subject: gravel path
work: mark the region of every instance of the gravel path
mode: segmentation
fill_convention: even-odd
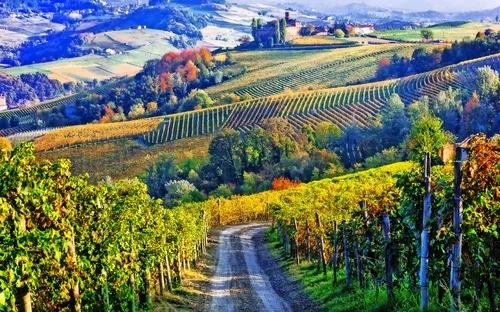
[[[276,260],[270,253],[266,246],[265,239],[265,231],[268,225],[264,224],[246,224],[227,228],[220,233],[219,240],[219,247],[217,253],[217,269],[211,280],[211,289],[210,294],[212,298],[208,311],[212,312],[253,311],[257,312],[264,311],[286,312],[295,311],[308,311],[312,312],[321,311],[300,288],[299,282],[293,281],[279,265]]]

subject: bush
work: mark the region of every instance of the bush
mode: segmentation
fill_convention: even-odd
[[[274,179],[272,182],[272,189],[275,190],[284,190],[292,188],[298,187],[301,183],[297,181],[293,181],[285,177],[279,177],[281,178]]]

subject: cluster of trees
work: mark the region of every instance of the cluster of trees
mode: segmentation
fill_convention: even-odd
[[[107,181],[95,186],[89,183],[86,176],[71,176],[69,161],[64,160],[54,163],[34,159],[34,145],[27,144],[10,151],[0,150],[0,175],[10,179],[0,179],[0,265],[0,310],[5,311],[147,311],[151,310],[152,293],[156,288],[159,296],[181,284],[184,271],[192,265],[205,250],[209,215],[197,207],[188,206],[166,209],[161,201],[150,197],[145,184],[136,179],[116,182]]]
[[[103,5],[98,1],[92,0],[77,0],[69,2],[64,0],[5,0],[2,7],[12,10],[17,10],[21,9],[26,10],[43,10],[52,12],[60,10],[74,10],[97,9]]]
[[[132,81],[127,81],[108,90],[104,95],[92,94],[77,100],[75,106],[71,105],[71,109],[62,106],[49,112],[43,112],[42,115],[47,117],[53,115],[49,119],[41,118],[47,126],[59,126],[65,124],[100,122],[110,122],[130,120],[157,115],[162,115],[211,107],[215,103],[206,92],[200,89],[222,82],[225,77],[221,67],[232,62],[230,56],[224,63],[218,63],[213,61],[211,52],[205,48],[199,49],[187,49],[180,52],[169,52],[160,59],[148,61],[144,66],[143,71],[135,76]],[[235,98],[248,100],[248,96],[239,97],[229,94],[223,96],[223,103],[233,102]]]
[[[380,60],[376,74],[376,78],[379,80],[402,77],[413,74],[420,73],[436,69],[445,66],[458,63],[464,61],[494,54],[500,52],[500,41],[492,36],[483,38],[479,38],[475,40],[458,42],[453,43],[451,47],[441,48],[435,48],[431,53],[424,48],[419,48],[415,50],[411,58],[395,54],[391,59],[385,58]]]

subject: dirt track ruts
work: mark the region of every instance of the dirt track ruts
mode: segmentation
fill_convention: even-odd
[[[322,311],[302,290],[298,281],[294,281],[279,265],[276,260],[270,253],[265,242],[265,231],[269,225],[263,224],[249,224],[229,227],[221,232],[219,236],[219,247],[217,253],[217,264],[216,271],[211,279],[211,288],[210,292],[211,302],[207,310],[213,312],[234,311],[274,311],[278,312],[301,311]]]

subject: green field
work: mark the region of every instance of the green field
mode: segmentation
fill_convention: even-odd
[[[62,82],[74,81],[75,82],[83,81],[102,80],[114,77],[131,76],[139,72],[142,68],[145,62],[151,59],[160,58],[166,53],[177,49],[171,45],[169,41],[165,39],[173,35],[169,32],[147,29],[145,30],[129,30],[108,32],[90,36],[85,47],[90,48],[113,49],[122,52],[122,54],[111,55],[107,56],[93,55],[88,55],[80,57],[12,68],[2,69],[2,71],[12,75],[19,75],[27,73],[41,72],[47,74],[49,78],[56,79]]]
[[[401,40],[413,42],[417,42],[422,40],[421,33],[422,29],[434,31],[434,39],[438,40],[459,41],[466,39],[474,39],[478,32],[483,32],[487,29],[490,28],[496,31],[500,31],[500,25],[491,23],[471,23],[473,22],[454,27],[445,25],[420,29],[398,30],[377,31],[372,34],[380,38],[394,40]]]

